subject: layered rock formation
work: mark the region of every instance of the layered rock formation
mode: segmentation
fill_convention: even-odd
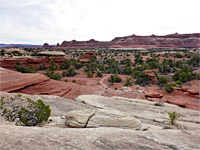
[[[47,68],[50,64],[51,60],[54,60],[58,65],[62,65],[61,64],[65,59],[66,61],[66,58],[60,57],[43,57],[41,58],[27,58],[17,59],[17,58],[0,59],[0,67],[6,68],[9,69],[15,70],[16,66],[16,64],[18,61],[21,65],[26,66],[33,66],[35,68],[39,68],[39,65],[43,65],[44,64]]]
[[[101,42],[92,39],[88,41],[75,41],[77,40],[69,41],[64,41],[59,45],[58,46],[52,48],[63,48],[70,49],[89,48],[138,48],[200,48],[200,33],[188,34],[180,34],[174,33],[176,34],[171,34],[163,36],[158,36],[154,35],[148,36],[140,36],[134,35],[122,37],[117,37],[112,40],[113,41]],[[43,48],[47,48],[50,46],[45,43]]]
[[[154,90],[150,86],[148,90],[145,86],[145,91],[141,90],[134,90],[130,88],[124,88],[117,90],[109,88],[103,81],[108,79],[109,75],[102,78],[100,82],[87,80],[83,82],[88,82],[84,85],[82,85],[70,82],[59,81],[50,79],[44,75],[39,73],[29,74],[25,74],[18,72],[2,68],[0,68],[0,91],[12,93],[14,92],[30,94],[34,95],[35,94],[39,94],[54,95],[63,97],[73,99],[78,96],[84,94],[90,94],[103,95],[108,97],[115,96],[121,96],[129,98],[133,98],[146,99],[152,101],[161,101],[170,103],[175,104],[181,107],[197,110],[200,110],[199,99],[199,93],[197,89],[196,91],[194,86],[185,92],[181,91],[177,89],[174,91],[174,95],[161,90]],[[198,90],[199,80],[196,80],[197,88]],[[77,78],[71,78],[77,81],[80,80]]]
[[[91,94],[97,92],[92,87],[82,88],[83,87],[77,84],[58,81],[50,79],[44,75],[38,73],[30,74],[23,74],[19,72],[8,70],[9,69],[0,68],[0,77],[1,75],[0,82],[0,91],[13,93],[14,92],[30,94],[34,95],[35,94],[39,95],[40,94],[53,95],[60,96],[73,99],[74,98],[78,95],[85,94]]]
[[[74,149],[81,150],[88,149],[86,150],[115,149],[140,149],[161,150],[159,149],[172,150],[176,149],[179,150],[187,149],[188,150],[192,149],[196,150],[200,148],[199,139],[200,132],[199,111],[190,110],[177,107],[177,106],[164,103],[162,107],[155,106],[155,102],[149,102],[144,100],[123,98],[124,97],[116,97],[108,98],[100,96],[88,95],[79,96],[74,102],[70,100],[56,96],[38,95],[30,96],[32,95],[21,95],[24,97],[28,97],[34,100],[41,99],[43,100],[45,104],[50,105],[52,112],[48,123],[43,127],[28,127],[16,126],[7,122],[0,115],[0,149],[7,149],[5,150],[18,149],[22,150],[29,149]],[[140,120],[141,120],[141,129],[135,130],[129,127],[125,129],[119,126],[114,128],[113,127],[81,128],[68,128],[65,124],[67,118],[62,117],[70,113],[80,111],[97,109],[97,106],[99,110],[116,110],[130,115]],[[181,114],[181,118],[176,121],[175,125],[171,125],[169,122],[168,112],[172,112],[175,111]],[[5,96],[11,96],[17,94],[0,93],[0,97]],[[106,118],[106,116],[100,115],[101,119]],[[82,119],[84,118],[84,114],[80,114]],[[108,116],[114,119],[115,116]],[[80,117],[77,112],[77,117]],[[128,118],[126,122],[129,122]],[[110,113],[116,112],[114,111]]]

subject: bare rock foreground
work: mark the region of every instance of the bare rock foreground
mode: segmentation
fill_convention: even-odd
[[[109,98],[95,95],[82,95],[77,97],[74,101],[56,96],[44,95],[27,95],[23,94],[24,97],[28,97],[34,100],[41,99],[43,100],[45,104],[50,105],[52,112],[49,121],[42,127],[30,127],[16,126],[11,123],[5,121],[4,118],[0,117],[0,150],[6,150],[13,149],[18,150],[29,149],[33,150],[38,149],[57,150],[74,149],[80,150],[117,149],[146,149],[159,150],[163,149],[168,150],[196,150],[200,149],[200,112],[194,110],[184,109],[174,105],[164,103],[164,106],[155,106],[155,102],[151,102],[137,99],[131,99],[120,97],[113,97]],[[181,118],[177,120],[176,124],[173,126],[169,124],[168,112],[172,112],[175,111],[181,114]],[[69,128],[67,123],[70,119],[79,123],[82,121],[83,125],[81,128]],[[128,125],[123,126],[123,123],[130,123],[130,125],[138,124],[141,127],[137,129],[127,126]],[[16,93],[9,93],[1,92],[0,97],[16,95]],[[85,121],[87,125],[91,124],[93,126],[85,126]],[[118,127],[115,123],[119,122]],[[111,125],[114,122],[114,127]]]

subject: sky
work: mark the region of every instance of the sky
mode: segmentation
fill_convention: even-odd
[[[65,40],[69,41],[73,40],[82,41],[93,39],[101,41],[109,41],[116,37],[128,36],[133,34],[140,35],[149,35],[153,34],[158,35],[164,35],[174,33],[200,33],[200,21],[199,17],[200,13],[200,0],[0,0],[0,43],[4,43],[8,44],[12,43],[19,44],[42,44],[46,42],[52,44],[60,43]]]

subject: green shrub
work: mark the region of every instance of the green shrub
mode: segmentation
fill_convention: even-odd
[[[51,70],[47,70],[45,73],[45,75],[51,79],[58,80],[62,79],[61,78],[61,75],[57,73],[54,73],[53,71],[53,74]]]
[[[72,80],[72,83],[76,83],[76,80]]]
[[[17,71],[23,73],[36,73],[36,71],[32,66],[28,67],[23,66],[18,62],[17,61],[16,70]]]
[[[194,67],[199,67],[200,65],[200,56],[198,55],[194,55],[192,58],[187,61],[188,65]]]
[[[71,77],[76,75],[77,73],[73,67],[71,67],[68,69],[67,70],[66,76]]]
[[[196,74],[192,73],[190,69],[186,68],[183,68],[183,69],[176,71],[172,78],[173,78],[174,81],[177,81],[178,80],[182,82],[190,81],[191,80],[196,79]]]
[[[5,50],[3,48],[0,52],[0,56],[5,56]]]
[[[63,77],[65,77],[67,73],[66,71],[63,71],[62,74]]]
[[[174,125],[176,120],[180,117],[180,114],[179,114],[175,112],[168,112],[169,118],[170,118],[170,122],[173,126]]]
[[[180,53],[176,53],[175,57],[178,58],[182,58],[183,57]]]
[[[140,72],[137,77],[137,81],[136,79],[135,84],[138,84],[142,86],[148,85],[150,83],[151,77],[147,74],[143,73],[145,72]]]
[[[182,82],[178,80],[172,85],[179,88],[183,87],[182,86]]]
[[[66,82],[68,82],[68,79],[63,80]]]
[[[133,71],[132,67],[128,66],[126,66],[125,69],[125,73],[126,75],[130,75],[134,72]]]
[[[159,76],[158,85],[163,86],[168,83],[168,79],[169,80],[167,77],[163,76]]]
[[[29,98],[23,99],[21,95],[18,95],[14,97],[7,97],[9,98],[2,97],[0,101],[0,109],[1,115],[5,117],[6,120],[12,122],[16,122],[17,125],[31,126],[35,126],[42,122],[43,121],[47,121],[50,115],[51,111],[50,107],[45,105],[42,101],[42,100],[39,99],[35,102]]]
[[[165,91],[169,93],[172,93],[174,91],[174,87],[170,84],[166,84],[165,87]]]
[[[109,83],[110,81],[113,85],[114,82],[116,82],[120,83],[122,80],[118,75],[111,75],[108,80]]]
[[[70,60],[64,60],[61,65],[61,69],[66,69],[70,68],[71,64]]]
[[[58,67],[54,60],[51,60],[50,62],[49,71],[50,69],[51,73],[55,73],[53,72],[58,69]]]
[[[127,76],[126,81],[124,85],[125,86],[132,86],[133,85],[133,81],[132,77],[128,77]]]
[[[88,78],[92,78],[93,76],[92,71],[89,71],[86,73]]]
[[[98,71],[96,75],[96,77],[102,77],[102,73]]]

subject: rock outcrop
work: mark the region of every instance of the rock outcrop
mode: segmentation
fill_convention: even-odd
[[[43,127],[29,127],[17,126],[7,123],[0,115],[0,149],[7,149],[5,150],[18,149],[22,150],[29,149],[75,149],[80,150],[85,149],[89,150],[112,149],[140,149],[161,150],[159,149],[172,150],[176,149],[180,150],[184,149],[188,150],[192,149],[196,150],[200,148],[199,137],[200,139],[200,132],[199,111],[184,109],[177,106],[164,103],[163,106],[155,106],[155,102],[151,102],[143,100],[118,97],[107,98],[102,96],[90,95],[85,95],[77,97],[75,101],[70,100],[56,96],[42,95],[23,95],[22,96],[28,97],[34,100],[38,99],[42,99],[46,105],[50,105],[52,112],[48,123]],[[98,108],[103,114],[105,110],[114,110],[108,113],[113,114],[116,110],[123,112],[141,120],[142,125],[140,130],[133,130],[132,128],[108,127],[86,128],[67,128],[67,126],[60,126],[65,124],[66,118],[62,116],[71,112],[81,112],[76,114],[81,118],[77,119],[84,121],[83,111],[91,117],[92,111],[87,113],[85,110],[95,110]],[[181,114],[181,118],[176,121],[175,125],[171,125],[169,122],[168,112],[172,112],[175,111]],[[15,93],[0,93],[0,96],[9,96],[16,95]]]
[[[44,75],[42,74],[37,73],[31,74],[25,74],[18,72],[2,68],[0,68],[0,91],[12,93],[14,92],[35,95],[45,94],[46,95],[54,95],[72,99],[78,96],[78,95],[87,94],[94,94],[99,91],[97,90],[96,90],[91,87],[84,88],[80,85],[69,82],[64,82],[50,79]]]
[[[84,53],[83,57],[79,60],[83,62],[88,62],[90,59],[95,57],[95,54],[91,52],[87,52],[85,53]]]
[[[154,84],[158,82],[158,81],[153,71],[151,70],[146,70],[142,72],[144,72],[144,73],[149,75],[151,78],[151,83]]]
[[[72,127],[80,128],[81,127],[95,128],[98,127],[114,127],[129,128],[133,128],[138,129],[141,127],[141,123],[139,120],[127,113],[119,111],[120,110],[110,109],[86,109],[84,110],[76,110],[69,112],[65,115],[66,122],[65,122],[67,126]]]
[[[44,57],[40,58],[19,58],[21,59],[14,58],[0,59],[0,67],[6,68],[8,69],[15,70],[16,66],[17,61],[18,62],[22,65],[27,67],[32,66],[35,68],[39,68],[39,66],[44,64],[47,68],[50,64],[51,60],[53,60],[60,66],[64,60],[67,60],[67,58],[59,57]]]
[[[83,48],[131,48],[200,48],[200,33],[188,34],[179,34],[175,33],[177,34],[171,34],[163,36],[158,36],[154,35],[148,36],[140,36],[134,35],[122,37],[117,37],[112,40],[113,41],[102,42],[96,41],[92,39],[88,41],[75,41],[77,40],[69,41],[63,41],[61,45],[57,45],[57,46],[53,48],[62,48],[71,49],[76,48],[74,49]],[[44,45],[45,48],[49,45]]]

